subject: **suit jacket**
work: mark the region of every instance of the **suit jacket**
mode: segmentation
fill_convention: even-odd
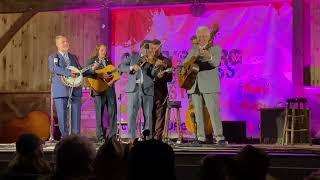
[[[71,76],[70,70],[66,69],[67,66],[63,57],[59,52],[55,52],[57,53],[50,55],[48,59],[49,61],[49,69],[53,75],[52,80],[52,90],[53,96],[54,98],[63,97],[68,97],[70,88],[64,85],[61,80],[61,75],[67,76]],[[78,68],[79,69],[81,69],[81,67],[76,56],[70,53],[68,53],[68,54],[70,61],[70,66],[74,66]],[[82,95],[82,86],[73,89],[73,96],[81,97]],[[59,59],[58,60],[55,64],[54,59],[55,58]],[[86,76],[87,72],[83,72],[83,76]]]
[[[140,58],[140,55],[136,53],[129,56],[129,57],[124,60],[120,67],[120,71],[123,72],[127,72],[128,74],[128,81],[126,91],[128,93],[134,92],[136,85],[136,81],[138,78],[138,74],[139,74],[141,70],[143,74],[143,83],[142,87],[144,92],[146,96],[147,95],[153,96],[154,94],[154,83],[153,81],[154,77],[159,71],[154,68],[154,65],[147,63],[142,66],[140,71],[134,73],[130,73],[130,66],[137,64]]]
[[[212,55],[212,59],[210,59],[202,57],[200,58],[200,62],[206,62],[210,64],[212,66],[217,68],[212,68],[214,69],[200,71],[197,75],[196,80],[193,86],[188,91],[189,94],[195,93],[196,87],[198,84],[199,91],[202,93],[215,93],[220,92],[220,79],[217,66],[218,67],[220,65],[221,59],[221,48],[218,46],[213,46],[208,49],[209,53]],[[199,55],[199,47],[195,47],[190,50],[188,55],[185,60],[185,63],[189,61],[192,56],[196,56]]]
[[[172,73],[167,73],[167,71],[161,79],[157,79],[159,78],[155,77],[155,83],[154,87],[156,95],[157,94],[162,94],[167,95],[168,93],[167,83],[172,81],[173,78]],[[167,64],[167,68],[172,68],[172,64],[171,60],[165,57],[161,54],[157,57],[157,58],[163,61]]]
[[[102,92],[99,93],[94,91],[95,90],[91,90],[91,96],[104,95],[106,95],[108,90],[108,88],[106,91]],[[93,71],[88,71],[88,73],[87,77],[90,78],[95,78],[93,79],[97,78],[97,74]],[[91,65],[95,63],[95,61],[98,61],[98,58],[92,58],[88,59],[88,61],[86,65],[87,66]],[[106,61],[106,66],[111,64],[112,65],[111,61],[107,60],[109,61]],[[103,68],[103,65],[101,65],[97,68],[99,69]],[[114,88],[114,85],[113,85],[109,88]]]

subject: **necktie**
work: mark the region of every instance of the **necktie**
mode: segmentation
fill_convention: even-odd
[[[64,57],[65,62],[67,66],[70,66],[71,64],[68,54],[69,53],[64,53],[63,57]]]

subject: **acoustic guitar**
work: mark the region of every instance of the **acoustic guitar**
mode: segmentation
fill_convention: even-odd
[[[193,85],[196,79],[197,75],[200,70],[200,68],[198,64],[195,63],[199,60],[199,58],[202,56],[192,56],[190,59],[190,60],[183,64],[183,66],[184,72],[181,73],[179,77],[179,86],[182,88],[186,89],[190,89]],[[208,50],[213,45],[212,41],[214,37],[219,30],[219,28],[218,24],[214,24],[213,26],[213,30],[210,33],[210,39],[208,43],[203,50]]]
[[[195,129],[196,126],[195,121],[194,112],[195,114],[195,109],[191,100],[191,96],[189,99],[189,106],[186,113],[186,128],[190,131],[194,133],[196,132]],[[204,121],[205,131],[205,135],[211,135],[213,134],[213,130],[209,113],[206,106],[204,105],[203,111],[204,115]]]
[[[97,73],[97,78],[88,78],[88,82],[89,84],[91,89],[98,93],[102,92],[106,90],[115,82],[120,79],[120,73],[117,68],[112,65],[108,65],[101,69],[95,70],[96,75]]]

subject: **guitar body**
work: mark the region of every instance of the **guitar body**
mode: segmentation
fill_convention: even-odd
[[[101,69],[96,70],[97,78],[88,78],[88,81],[90,85],[90,88],[96,92],[100,93],[108,89],[110,84],[111,84],[115,82],[120,79],[120,74],[117,69],[112,65],[107,65],[107,66]]]
[[[191,114],[194,113],[195,113],[195,109],[192,103],[191,98],[189,100],[189,105],[188,109],[186,113],[186,128],[190,131],[194,133],[195,133],[195,128],[194,130],[195,125],[193,121],[192,122]],[[204,119],[205,133],[207,135],[211,135],[213,134],[213,130],[209,113],[206,106],[205,105],[203,111],[204,115]]]
[[[50,131],[50,120],[46,113],[38,111],[34,111],[29,113],[26,117],[20,118],[16,118],[5,122],[0,130],[0,142],[3,143],[12,143],[16,141],[22,134],[28,133],[32,133],[38,136],[40,139],[45,140],[49,137]]]
[[[179,79],[179,86],[182,88],[186,89],[190,89],[193,85],[194,84],[198,73],[200,69],[198,64],[193,63],[199,58],[194,56],[188,61],[188,62],[184,64],[185,73],[184,74],[180,74]]]

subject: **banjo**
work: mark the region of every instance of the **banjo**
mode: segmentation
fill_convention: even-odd
[[[68,69],[71,71],[72,71],[79,75],[78,76],[74,78],[70,76],[69,77],[65,76],[61,76],[61,80],[65,86],[72,87],[78,87],[82,85],[84,77],[83,79],[83,77],[82,73],[88,70],[92,67],[93,64],[90,65],[80,70],[74,66],[69,66],[65,68]]]

